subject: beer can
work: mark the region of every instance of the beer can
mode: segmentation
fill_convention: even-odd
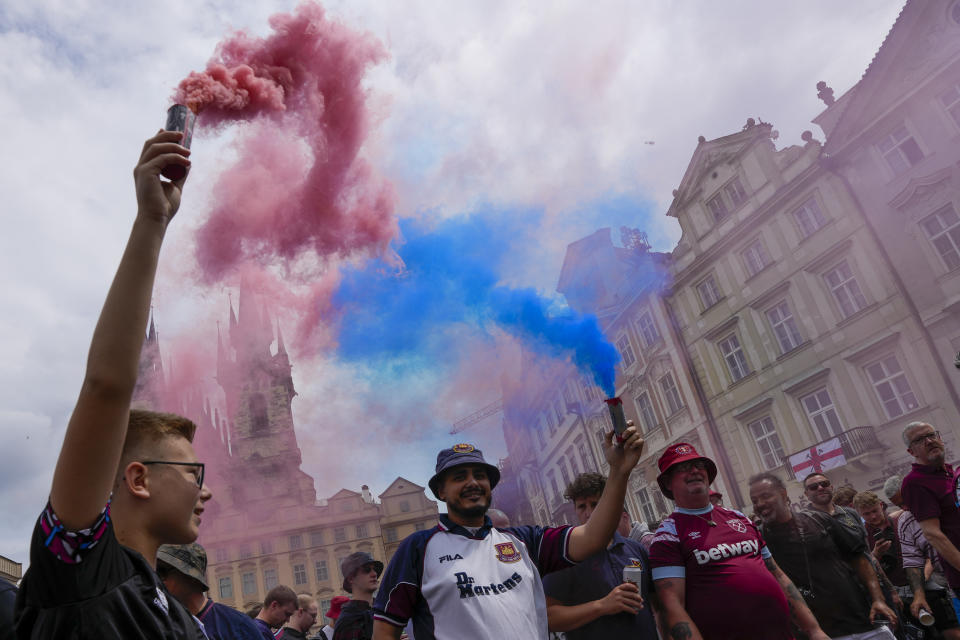
[[[643,572],[643,567],[625,566],[623,569],[623,581],[632,583],[637,586],[638,590],[642,592]]]
[[[920,608],[919,612],[918,619],[922,625],[927,626],[931,626],[935,623],[935,619],[931,612],[924,608]]]
[[[168,109],[165,130],[182,132],[183,134],[180,144],[189,149],[191,144],[196,115],[187,105],[175,104]],[[172,164],[164,167],[160,174],[172,181],[182,179],[187,174],[187,167],[180,165]]]

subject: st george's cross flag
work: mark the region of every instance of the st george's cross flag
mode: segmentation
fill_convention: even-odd
[[[802,478],[810,473],[821,472],[841,466],[847,462],[843,454],[841,442],[838,436],[790,456],[789,461],[796,478]]]

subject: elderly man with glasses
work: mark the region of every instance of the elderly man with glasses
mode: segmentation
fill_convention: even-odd
[[[922,422],[912,422],[906,426],[903,432],[903,440],[908,452],[915,458],[912,469],[903,480],[901,491],[904,504],[920,525],[924,536],[939,554],[943,562],[944,573],[951,588],[957,590],[960,586],[960,510],[957,504],[956,478],[953,468],[945,462],[945,447],[939,432],[930,425]]]

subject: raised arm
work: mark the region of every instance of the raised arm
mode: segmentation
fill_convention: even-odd
[[[569,535],[568,552],[571,560],[578,562],[605,548],[612,538],[620,519],[623,508],[626,489],[630,473],[639,461],[644,445],[644,441],[630,421],[628,428],[624,433],[623,445],[612,445],[613,431],[605,434],[604,447],[604,454],[610,466],[610,473],[599,502],[587,522],[574,528]]]
[[[767,557],[764,561],[768,569],[774,576],[786,595],[791,615],[794,625],[806,633],[810,640],[829,640],[828,636],[821,630],[817,621],[799,591],[786,574],[779,567],[772,557]]]
[[[164,166],[175,163],[189,168],[188,150],[178,144],[182,134],[175,132],[160,132],[145,143],[134,173],[138,210],[122,259],[108,293],[92,338],[85,376],[75,408],[70,419],[55,470],[50,496],[53,509],[67,529],[75,530],[90,526],[106,504],[115,479],[128,424],[130,404],[138,372],[138,362],[148,319],[150,302],[160,250],[167,226],[178,209],[184,179],[174,182],[160,181],[160,171]]]
[[[662,624],[661,633],[666,640],[704,640],[697,627],[685,609],[685,578],[663,578],[656,581],[656,590],[661,608],[661,618]]]

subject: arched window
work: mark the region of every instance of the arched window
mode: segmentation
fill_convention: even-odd
[[[263,395],[259,393],[255,393],[250,395],[248,402],[251,424],[251,433],[262,433],[268,431],[269,425],[267,410],[266,401]]]

